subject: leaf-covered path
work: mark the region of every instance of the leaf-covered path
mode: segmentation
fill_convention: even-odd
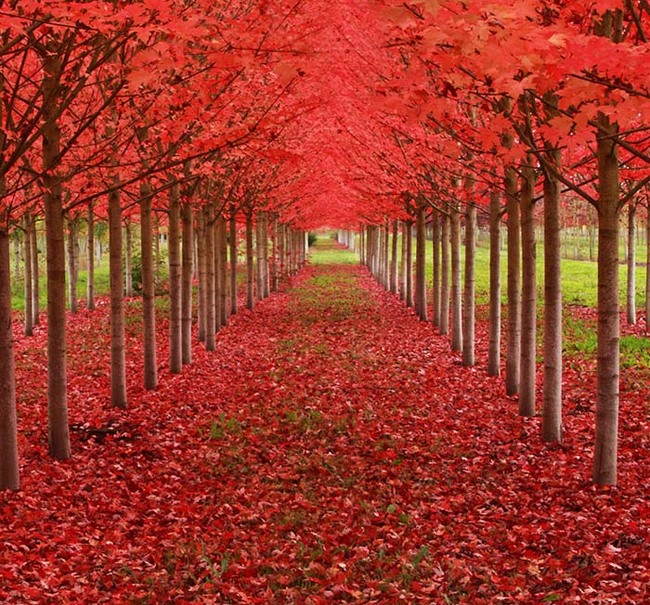
[[[194,364],[178,377],[163,373],[156,393],[137,392],[128,411],[119,414],[100,403],[103,373],[88,377],[87,354],[71,352],[78,376],[72,380],[74,456],[71,462],[57,464],[23,438],[23,492],[0,495],[0,603],[515,603],[648,603],[648,519],[650,514],[647,413],[642,398],[627,398],[621,457],[621,488],[597,491],[589,482],[592,412],[579,404],[582,386],[576,375],[567,395],[566,445],[551,449],[540,444],[538,419],[524,421],[516,416],[516,402],[505,396],[499,379],[488,379],[482,367],[463,369],[443,338],[376,285],[349,255],[350,264],[311,265],[296,278],[291,288],[240,314],[219,335],[217,353],[197,352]],[[21,427],[42,422],[42,411],[22,403]],[[27,431],[30,442],[44,438],[40,427]]]

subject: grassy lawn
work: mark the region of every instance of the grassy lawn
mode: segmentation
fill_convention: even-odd
[[[563,298],[566,308],[584,307],[595,308],[597,300],[597,263],[593,262],[563,259],[562,266]],[[573,355],[594,359],[596,352],[596,321],[593,313],[585,317],[565,311],[564,318],[564,350],[567,355]],[[650,338],[631,334],[622,334],[621,339],[621,364],[626,367],[650,368]],[[476,273],[476,287],[479,318],[487,318],[487,313],[483,307],[488,305],[489,262],[489,250],[483,241],[477,248]],[[358,262],[357,257],[346,250],[319,249],[317,254],[313,255],[312,262],[320,264],[329,262],[344,263]],[[543,331],[543,321],[544,267],[541,246],[538,246],[537,267],[539,301],[538,312],[538,340],[541,346]],[[637,266],[636,285],[636,300],[638,309],[643,308],[646,270],[645,266]],[[621,308],[624,309],[627,273],[627,267],[622,264],[620,270],[619,288]],[[502,250],[501,268],[502,276],[502,302],[506,302],[506,286],[507,266],[506,251]],[[427,279],[431,290],[432,278],[432,242],[427,241]],[[462,256],[464,262],[464,249]]]

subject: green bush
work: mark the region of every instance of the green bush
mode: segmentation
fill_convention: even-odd
[[[165,281],[168,276],[167,254],[165,250],[161,250],[158,266],[156,268],[156,260],[154,257],[154,266],[155,294],[157,295],[166,293]],[[134,253],[131,258],[131,269],[133,292],[139,294],[142,292],[142,262],[140,253]],[[123,269],[125,276],[125,265]]]
[[[315,233],[311,232],[309,232],[308,235],[308,246],[311,247],[315,243],[317,239],[317,235]]]

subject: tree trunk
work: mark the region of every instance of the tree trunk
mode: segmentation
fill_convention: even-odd
[[[77,306],[77,271],[75,255],[76,233],[76,221],[73,219],[68,219],[67,224],[67,245],[68,267],[68,290],[69,304],[71,313],[76,314],[78,309]]]
[[[467,368],[475,365],[475,302],[476,279],[475,270],[477,214],[475,203],[468,202],[466,207],[465,256],[464,290],[463,299],[463,333],[462,364]],[[473,186],[470,182],[469,189]]]
[[[124,319],[124,283],[122,269],[122,241],[121,202],[119,188],[109,193],[108,199],[109,237],[110,322],[111,328],[111,406],[119,408],[127,408],[126,378],[125,330]],[[114,177],[114,184],[117,185],[117,177]]]
[[[23,219],[24,233],[24,256],[25,272],[24,277],[25,289],[24,332],[26,336],[33,336],[33,295],[32,290],[33,286],[31,253],[32,255],[32,245],[31,241],[32,237],[31,218],[28,213]]]
[[[432,250],[433,254],[433,274],[432,279],[433,283],[432,292],[432,322],[435,327],[440,327],[441,301],[440,248],[440,221],[438,209],[433,208],[432,214],[433,232]]]
[[[262,295],[266,299],[270,294],[269,257],[269,212],[264,212],[262,216],[262,228],[261,232],[262,238],[262,261],[263,265],[262,270],[262,284],[263,288]]]
[[[42,146],[43,168],[42,178],[44,190],[45,222],[46,223],[48,324],[47,337],[48,363],[48,394],[49,450],[51,456],[61,460],[70,458],[70,448],[67,401],[66,334],[66,297],[64,225],[62,202],[62,181],[59,173],[60,131],[57,121],[61,65],[61,57],[51,52],[44,61],[44,77],[42,85],[43,103],[43,141]]]
[[[215,333],[220,331],[222,324],[223,311],[222,304],[225,292],[224,290],[225,282],[222,278],[222,273],[225,268],[222,264],[221,250],[222,242],[221,240],[222,234],[219,227],[219,220],[220,213],[216,211],[216,205],[214,209],[213,226],[214,264],[214,294],[215,320]]]
[[[606,117],[599,115],[601,130],[597,138],[598,177],[599,181],[598,218],[598,341],[596,422],[593,479],[598,485],[615,485],[617,480],[618,413],[619,405],[619,343],[620,337],[618,292],[619,186],[618,156],[615,139],[619,127],[612,125]]]
[[[21,261],[21,244],[19,234],[18,232],[14,232],[13,242],[14,246],[14,276],[18,277],[20,275]]]
[[[626,307],[627,313],[627,321],[629,325],[636,325],[636,302],[635,298],[636,292],[636,260],[635,237],[635,225],[636,205],[631,202],[628,207],[628,230],[627,253],[627,296],[626,294],[627,303]]]
[[[159,274],[161,263],[161,255],[160,244],[161,240],[159,219],[157,215],[152,214],[152,233],[153,249],[154,249],[152,262],[154,279],[154,289],[156,282],[157,284],[160,278]]]
[[[92,202],[88,205],[87,222],[87,227],[88,231],[87,236],[87,262],[88,266],[87,271],[87,280],[86,305],[88,310],[95,310],[95,279],[94,275],[95,263],[95,252],[94,248],[95,244],[94,235],[94,207]]]
[[[213,208],[212,204],[208,204],[204,208],[205,247],[206,263],[206,328],[205,332],[206,336],[205,344],[208,351],[214,351],[216,347],[215,335],[216,333],[216,310],[215,303],[216,299],[215,284],[215,226]]]
[[[263,288],[263,268],[262,235],[262,222],[261,213],[258,213],[256,218],[255,229],[255,272],[257,300],[261,300],[263,297],[264,286]]]
[[[391,270],[390,261],[390,224],[387,220],[382,227],[383,237],[382,247],[383,261],[383,275],[382,273],[383,284],[386,290],[390,289]]]
[[[17,435],[16,387],[15,382],[12,318],[11,291],[10,256],[10,237],[4,226],[7,217],[2,217],[3,227],[0,231],[0,384],[0,492],[7,489],[18,490],[20,486]],[[4,192],[4,183],[0,180],[0,198]]]
[[[406,240],[406,303],[408,307],[414,307],[413,273],[413,262],[412,243],[413,239],[412,234],[413,221],[408,221],[404,223],[404,236]]]
[[[132,236],[132,232],[130,219],[127,218],[125,225],[125,266],[124,270],[125,274],[125,296],[129,298],[133,297],[133,282],[132,259],[132,251],[133,247]]]
[[[238,310],[237,297],[237,230],[236,215],[234,209],[231,212],[229,222],[229,246],[230,268],[230,314],[232,315],[236,314]]]
[[[542,425],[542,439],[546,442],[562,442],[562,429],[562,306],[560,221],[561,193],[560,183],[553,173],[547,170],[544,177],[544,329],[544,370]],[[555,167],[558,172],[561,168],[561,152],[556,148],[551,147],[546,152],[547,158]]]
[[[398,291],[398,268],[399,264],[398,257],[398,222],[395,218],[392,223],[391,257],[390,280],[390,289],[391,293],[396,294]]]
[[[192,312],[193,290],[193,254],[194,248],[193,241],[194,237],[193,230],[193,212],[190,203],[186,202],[182,208],[182,276],[181,323],[182,355],[182,363],[188,365],[192,363]]]
[[[520,262],[520,227],[519,206],[517,186],[517,176],[514,167],[508,166],[505,170],[505,185],[507,205],[507,249],[508,259],[507,282],[508,310],[508,326],[506,360],[506,393],[511,396],[519,393],[520,373],[521,321]]]
[[[143,332],[144,380],[145,389],[152,390],[157,387],[157,363],[155,326],[156,328],[155,307],[155,286],[153,244],[152,203],[150,185],[147,181],[141,185],[140,213],[141,217],[140,225],[141,237],[141,270],[142,292]]]
[[[362,226],[359,235],[359,264],[366,265],[366,228]]]
[[[220,286],[221,290],[220,299],[220,307],[221,313],[219,319],[220,326],[227,326],[229,315],[229,296],[228,289],[229,283],[228,279],[227,234],[227,222],[224,215],[220,213],[217,223],[217,228],[219,235],[219,248],[217,251],[220,257]]]
[[[278,282],[286,277],[286,253],[285,249],[286,245],[286,226],[281,223],[278,225],[277,236],[278,258]]]
[[[271,232],[272,254],[271,258],[272,262],[271,267],[271,288],[273,292],[278,292],[279,290],[278,256],[278,215],[273,212],[271,222]]]
[[[196,214],[197,226],[196,233],[198,277],[198,338],[200,342],[206,342],[207,310],[207,270],[206,237],[205,214],[201,208]]]
[[[419,205],[417,209],[416,222],[416,299],[415,309],[418,316],[421,320],[426,321],[427,317],[426,284],[426,209],[424,205]]]
[[[401,224],[402,228],[401,254],[400,275],[401,280],[400,287],[400,300],[406,302],[407,298],[407,269],[408,265],[407,254],[407,228],[406,224],[403,220]]]
[[[522,281],[520,373],[519,415],[526,417],[533,417],[536,412],[536,321],[537,299],[535,225],[534,208],[534,198],[535,178],[534,169],[530,166],[522,167],[521,209]]]
[[[40,282],[39,259],[38,241],[36,225],[36,218],[35,215],[32,219],[31,230],[32,228],[32,253],[31,257],[32,261],[32,277],[33,281],[32,288],[32,304],[33,324],[38,325],[40,321]]]
[[[461,242],[460,213],[456,207],[451,207],[451,263],[452,285],[451,289],[452,307],[452,332],[451,347],[452,351],[462,351],[463,347],[462,318],[462,286],[461,263]]]
[[[450,261],[449,257],[450,237],[450,221],[448,213],[442,214],[441,237],[441,297],[439,333],[446,336],[449,332],[450,272]]]
[[[500,193],[496,190],[491,192],[490,201],[490,244],[489,277],[489,344],[487,372],[489,376],[500,376],[501,336],[501,237],[500,214]]]
[[[182,295],[180,225],[181,215],[179,188],[177,183],[172,185],[169,191],[169,215],[168,238],[169,284],[170,308],[169,358],[169,368],[171,373],[180,373],[182,368]]]
[[[252,310],[254,307],[255,302],[254,293],[254,283],[255,275],[254,258],[253,229],[252,212],[248,212],[246,215],[246,257],[247,279],[247,309]]]
[[[648,204],[646,220],[646,274],[645,297],[645,308],[646,330],[646,334],[650,334],[650,201]]]

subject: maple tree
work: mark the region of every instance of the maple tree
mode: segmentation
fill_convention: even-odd
[[[1,2],[0,93],[0,310],[3,389],[0,398],[0,489],[19,486],[9,251],[10,232],[23,229],[28,288],[24,330],[30,335],[38,316],[38,257],[34,225],[37,218],[45,218],[48,274],[48,394],[50,454],[62,460],[70,456],[68,393],[64,215],[68,221],[69,300],[76,308],[76,220],[88,216],[88,310],[93,308],[93,220],[108,220],[110,237],[111,405],[126,409],[128,401],[122,229],[125,221],[139,223],[143,304],[142,385],[153,392],[159,385],[153,242],[154,222],[162,223],[169,236],[170,304],[167,366],[176,374],[192,361],[192,272],[198,266],[198,338],[210,352],[217,348],[216,334],[237,311],[237,239],[243,239],[246,251],[246,307],[250,309],[305,264],[305,231],[319,225],[361,231],[361,256],[375,277],[426,321],[425,229],[428,220],[434,229],[433,321],[442,335],[451,330],[451,346],[467,368],[475,365],[474,232],[477,214],[490,215],[492,270],[489,374],[500,374],[499,222],[505,212],[507,224],[508,300],[505,372],[506,394],[518,395],[520,415],[536,415],[536,297],[534,207],[543,198],[545,235],[543,441],[564,441],[561,279],[558,232],[562,193],[577,194],[597,209],[599,225],[599,302],[596,431],[593,479],[597,484],[616,484],[619,393],[618,239],[621,212],[648,195],[650,90],[647,81],[649,5],[646,1],[551,2],[444,0],[411,4],[395,2],[183,2],[179,0],[66,2],[29,0]],[[465,267],[461,266],[462,225],[465,229]]]

